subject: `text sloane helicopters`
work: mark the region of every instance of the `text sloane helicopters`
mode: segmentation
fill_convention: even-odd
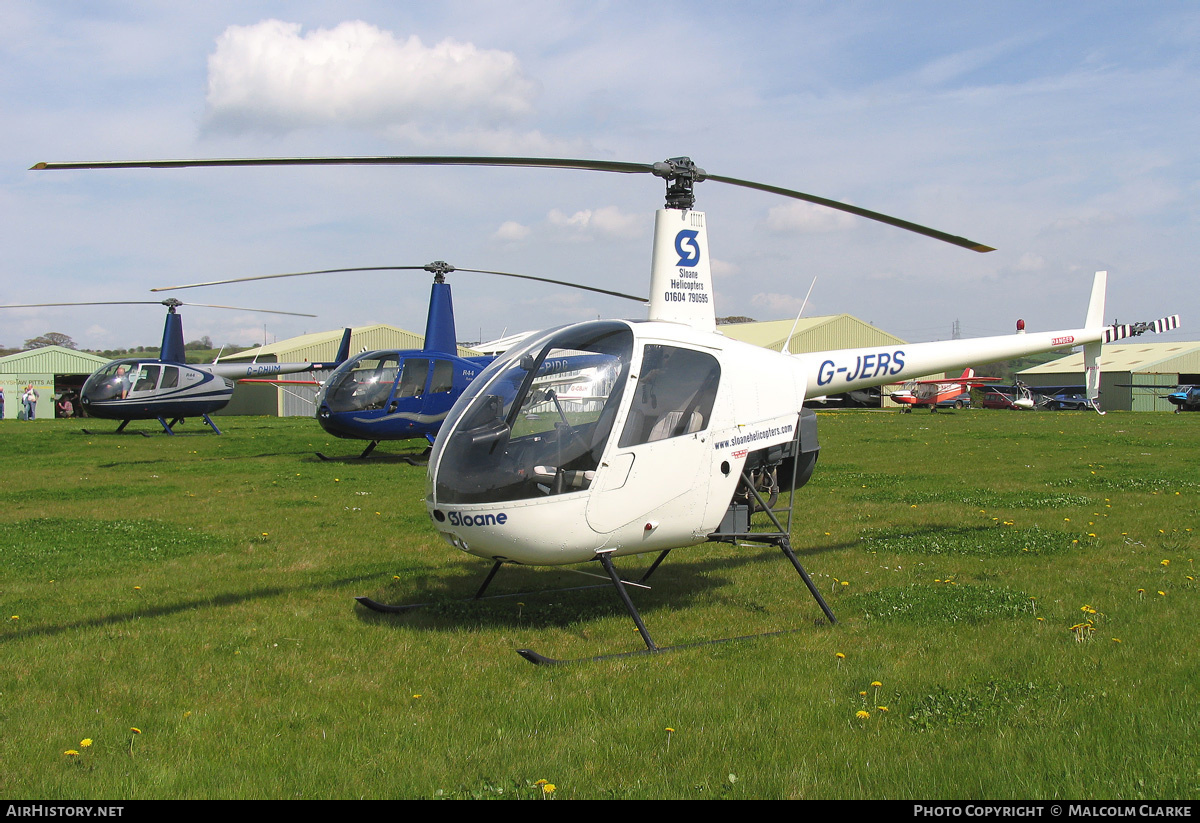
[[[431,445],[448,411],[472,380],[493,360],[493,356],[459,357],[451,289],[445,275],[458,271],[488,274],[565,286],[645,303],[646,298],[564,281],[507,272],[456,268],[441,260],[421,266],[362,267],[246,277],[154,289],[164,291],[304,275],[375,271],[402,271],[425,270],[433,275],[423,348],[415,350],[378,350],[363,352],[347,360],[326,380],[317,403],[317,420],[326,431],[337,437],[370,441],[359,457],[367,457],[381,441],[426,438]]]
[[[806,399],[1044,351],[1084,346],[1088,397],[1098,398],[1106,272],[1097,272],[1083,328],[975,339],[785,355],[731,340],[717,333],[705,213],[694,210],[693,184],[709,179],[804,200],[872,219],[980,252],[992,250],[976,242],[888,216],[789,189],[708,174],[684,157],[651,164],[529,158],[374,157],[37,164],[39,169],[253,165],[486,165],[574,169],[652,174],[667,181],[666,207],[656,212],[648,322],[593,321],[545,331],[500,356],[471,385],[449,413],[429,459],[426,506],[437,530],[456,548],[494,563],[477,598],[504,564],[561,565],[599,561],[651,652],[662,650],[652,640],[615,567],[614,558],[648,552],[660,553],[643,582],[671,550],[708,541],[761,542],[781,548],[831,621],[834,617],[791,549],[789,531],[765,497],[802,485],[817,456],[815,427],[804,406]],[[758,509],[772,521],[769,531],[754,531],[749,518]],[[521,654],[536,663],[554,662],[526,648]],[[558,385],[587,387],[560,397]],[[396,611],[404,609],[365,601],[370,607]]]
[[[181,318],[176,308],[187,305],[312,317],[316,315],[195,303],[187,304],[173,298],[160,301],[112,301],[88,303],[54,303],[7,306],[3,308],[27,308],[53,306],[160,304],[168,307],[159,357],[124,358],[107,363],[88,377],[80,391],[80,401],[87,414],[93,417],[122,421],[115,432],[122,432],[132,420],[158,420],[167,434],[174,434],[174,427],[188,417],[200,416],[216,434],[221,433],[208,414],[228,405],[238,379],[330,369],[345,361],[349,343],[349,329],[344,335],[337,360],[329,363],[285,363],[187,364]]]

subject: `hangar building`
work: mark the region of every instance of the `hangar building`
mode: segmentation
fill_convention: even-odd
[[[54,398],[68,390],[79,391],[87,377],[111,359],[59,346],[46,346],[9,355],[0,359],[0,382],[5,394],[4,418],[16,420],[20,407],[20,398],[25,386],[32,384],[40,396],[35,414],[37,419],[50,419],[54,417]]]
[[[1173,411],[1175,407],[1160,397],[1179,384],[1200,384],[1200,342],[1144,342],[1136,339],[1131,342],[1121,342],[1103,346],[1100,360],[1101,374],[1101,408],[1106,410]],[[1081,351],[1020,372],[1020,378],[1032,387],[1084,385],[1083,355]],[[1124,384],[1150,384],[1164,388],[1160,390],[1131,388]]]

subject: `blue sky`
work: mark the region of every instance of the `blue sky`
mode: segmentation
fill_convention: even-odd
[[[1196,266],[1200,76],[1200,8],[1193,3],[707,3],[260,2],[43,4],[8,0],[0,6],[0,157],[0,303],[157,298],[150,287],[309,269],[447,262],[646,292],[653,210],[662,202],[662,184],[650,178],[580,172],[461,169],[349,168],[31,172],[37,161],[373,154],[540,155],[648,162],[686,154],[710,172],[798,189],[919,222],[998,247],[983,256],[886,227],[711,182],[698,185],[698,207],[708,213],[719,313],[778,319],[793,315],[816,277],[806,314],[851,313],[911,340],[945,339],[956,319],[967,336],[1006,333],[1021,316],[1032,330],[1080,325],[1093,271],[1110,270],[1107,318],[1132,322],[1180,312],[1185,327],[1167,339],[1200,339]],[[186,301],[317,313],[316,320],[185,307],[185,336],[244,344],[339,326],[386,322],[420,330],[429,286],[425,275],[321,275],[177,292]],[[453,279],[461,340],[601,316],[644,317],[642,306],[584,293],[463,274]],[[0,317],[0,344],[11,346],[53,329],[95,348],[158,343],[162,308],[7,310]]]

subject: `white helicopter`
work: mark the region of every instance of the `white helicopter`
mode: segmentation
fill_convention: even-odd
[[[646,647],[632,655],[665,651],[651,637],[625,586],[642,586],[671,550],[710,541],[766,543],[782,549],[831,623],[836,620],[790,545],[791,497],[784,509],[773,508],[776,495],[801,487],[813,471],[819,450],[814,413],[804,407],[807,399],[1038,352],[1084,346],[1088,397],[1094,405],[1099,395],[1099,352],[1109,330],[1103,324],[1106,272],[1097,272],[1082,328],[976,339],[786,355],[730,339],[717,332],[705,214],[694,209],[693,184],[708,179],[804,200],[872,219],[980,252],[993,250],[979,243],[885,215],[790,189],[708,174],[685,157],[652,164],[530,158],[374,157],[370,158],[299,158],[38,164],[35,169],[269,165],[490,165],[648,173],[667,180],[667,206],[656,212],[648,322],[592,321],[544,331],[498,357],[450,409],[429,460],[426,506],[436,529],[458,550],[492,561],[492,568],[473,599],[480,599],[503,564],[564,565],[598,562],[636,624]],[[657,551],[658,557],[637,582],[622,580],[613,558]],[[400,613],[421,604],[394,607],[359,597],[370,609]],[[521,656],[537,664],[564,663],[522,648]]]

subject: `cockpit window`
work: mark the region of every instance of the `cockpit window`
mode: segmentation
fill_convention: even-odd
[[[435,490],[439,503],[493,502],[572,492],[588,488],[612,429],[631,361],[633,334],[627,325],[618,322],[600,321],[569,327],[502,356],[475,382],[485,385],[471,394],[469,402],[457,404],[446,425],[451,431],[444,441],[440,439]]]
[[[644,350],[633,401],[618,444],[623,448],[706,430],[709,424],[720,376],[720,366],[713,356],[704,352],[658,344],[647,344]]]
[[[397,353],[374,352],[347,363],[332,375],[326,390],[325,402],[332,412],[341,412],[380,409],[384,406],[390,396],[397,377],[399,366]]]
[[[133,389],[139,379],[140,365],[137,360],[124,360],[109,363],[91,375],[85,382],[81,392],[90,402],[101,402],[126,398]]]

